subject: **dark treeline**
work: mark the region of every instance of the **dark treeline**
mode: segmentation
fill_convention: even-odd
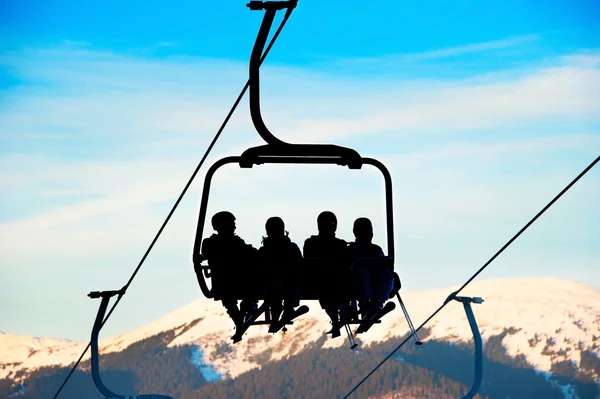
[[[489,337],[484,343],[483,377],[484,382],[480,392],[493,398],[551,398],[563,399],[564,395],[561,389],[549,383],[544,375],[536,371],[532,365],[528,363],[524,355],[511,357],[502,344],[502,340],[506,335],[515,334],[518,330],[511,328],[498,335]],[[450,345],[443,341],[431,341],[421,348],[407,347],[403,354],[406,360],[414,364],[425,368],[434,370],[448,377],[465,384],[471,384],[474,374],[474,359],[472,339],[470,344],[458,343]],[[557,361],[552,364],[550,381],[562,385],[572,385],[578,397],[582,399],[595,399],[600,395],[600,391],[591,374],[583,370],[576,370],[572,361]]]
[[[587,350],[582,352],[581,359],[581,363],[580,365],[581,369],[587,370],[594,373],[600,377],[600,358],[595,354],[597,353]]]
[[[334,349],[319,349],[320,343],[287,360],[268,363],[259,370],[250,371],[233,380],[223,381],[206,386],[181,398],[186,399],[206,398],[217,399],[230,397],[249,398],[253,397],[330,398],[342,396],[400,343],[402,339],[392,339],[367,348],[358,355],[354,354],[346,347]],[[393,359],[384,364],[356,393],[355,398],[380,397],[395,392],[401,392],[403,397],[418,398],[460,397],[469,389],[474,377],[474,356],[472,344],[453,344],[442,341],[429,341],[424,346],[416,347],[410,343],[395,354]],[[487,339],[484,346],[483,384],[480,393],[485,397],[494,399],[515,398],[534,398],[563,399],[564,395],[561,389],[551,384],[527,362],[524,356],[510,357],[502,345],[502,339],[508,334],[515,334],[517,330],[509,329],[500,334]],[[580,373],[565,373],[558,368],[551,379],[562,385],[572,384],[581,399],[595,399],[600,392],[597,385],[587,376]],[[422,333],[423,338],[429,334],[427,330]],[[590,356],[589,363],[595,364]]]
[[[343,396],[349,390],[402,341],[399,337],[367,347],[361,346],[360,353],[354,353],[346,346],[334,349],[322,348],[326,337],[309,346],[301,353],[285,360],[264,362],[261,368],[252,370],[237,377],[214,383],[207,383],[191,360],[195,347],[190,345],[167,348],[167,344],[175,338],[175,332],[170,331],[139,341],[121,352],[101,355],[101,368],[103,379],[108,387],[120,394],[160,393],[183,399],[258,398],[335,398]],[[455,344],[443,341],[427,340],[425,345],[417,348],[411,341],[369,378],[353,397],[358,398],[458,398],[469,390],[474,374],[474,357],[472,344]],[[519,398],[564,398],[562,391],[550,383],[521,356],[514,358],[508,355],[501,343],[503,337],[517,331],[508,330],[485,341],[484,380],[480,398],[492,399]],[[0,398],[45,399],[53,396],[70,369],[56,366],[42,368],[31,373],[22,385],[15,386],[9,379],[0,380]],[[571,384],[581,399],[596,398],[600,393],[591,373],[597,373],[600,361],[593,351],[585,351],[579,369],[570,361],[554,362],[552,379],[562,385]],[[93,398],[101,396],[94,386],[87,363],[76,371],[59,398]],[[224,345],[222,351],[231,351],[230,345]],[[428,335],[425,329],[422,339]]]
[[[334,398],[341,397],[366,375],[398,341],[395,340],[372,346],[355,354],[346,346],[334,349],[319,348],[323,341],[297,355],[285,360],[270,362],[262,366],[260,370],[254,370],[239,376],[235,379],[217,382],[182,396],[182,399],[263,398],[294,398],[303,399]],[[411,398],[458,398],[468,391],[468,387],[434,372],[397,360],[392,360],[384,364],[355,394],[355,398],[378,397],[398,391],[409,392]]]
[[[0,398],[8,398],[11,391],[12,380],[6,378],[4,379],[0,379]]]
[[[167,394],[177,397],[201,387],[207,383],[191,360],[194,347],[189,345],[167,348],[167,344],[176,337],[175,331],[169,331],[148,338],[133,344],[121,352],[100,355],[100,368],[102,379],[106,386],[118,395],[152,393]],[[10,398],[29,399],[45,399],[52,398],[69,372],[71,368],[54,366],[52,367],[43,367],[31,373],[25,381],[25,390],[21,386],[9,388]],[[89,361],[81,364],[69,380],[59,397],[71,399],[84,398],[98,398],[102,396],[94,385],[91,375]],[[0,391],[0,398],[9,397]],[[0,389],[5,385],[0,384]]]

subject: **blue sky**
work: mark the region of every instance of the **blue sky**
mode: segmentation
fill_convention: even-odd
[[[593,159],[600,155],[600,35],[593,19],[600,7],[593,1],[430,2],[426,5],[400,2],[344,2],[343,8],[331,3],[301,0],[263,69],[264,116],[272,131],[289,142],[335,142],[384,161],[394,176],[397,268],[407,290],[442,288],[462,283]],[[0,330],[7,333],[87,339],[98,304],[84,296],[91,290],[120,288],[128,279],[247,78],[247,62],[262,14],[248,11],[244,2],[181,2],[176,6],[162,2],[4,2],[0,26],[0,44],[4,55],[0,62],[0,296]],[[377,241],[384,245],[381,180],[377,173],[321,168],[259,168],[242,172],[232,167],[217,175],[210,212],[230,208],[238,217],[238,231],[247,241],[259,246],[265,220],[275,212],[283,217],[293,240],[300,243],[316,229],[314,219],[322,209],[333,209],[340,219],[339,236],[351,240],[351,222],[358,216],[373,218]],[[554,276],[584,282],[600,289],[600,214],[600,170],[595,168],[484,273],[481,278]],[[201,296],[191,266],[191,250],[201,191],[200,175],[103,333],[107,336],[127,331]],[[243,102],[207,163],[260,143]]]

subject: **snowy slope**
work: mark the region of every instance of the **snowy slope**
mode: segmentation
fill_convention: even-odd
[[[473,308],[484,339],[512,327],[518,331],[505,337],[503,343],[511,356],[522,354],[541,371],[549,371],[553,360],[569,359],[579,364],[582,349],[592,349],[595,338],[600,340],[600,291],[579,283],[551,278],[530,279],[499,279],[473,282],[461,295],[482,296],[486,302]],[[253,327],[247,332],[243,341],[235,345],[231,344],[232,325],[221,304],[201,298],[152,323],[125,334],[102,340],[100,344],[101,352],[120,351],[135,342],[163,331],[173,330],[181,332],[168,346],[191,344],[198,346],[193,359],[206,377],[233,377],[258,366],[261,361],[285,358],[301,351],[307,345],[320,339],[329,327],[327,316],[316,302],[306,302],[311,310],[291,326],[286,334],[268,334],[266,326]],[[87,343],[56,339],[37,338],[0,334],[0,378],[13,375],[15,371],[53,364],[67,365],[76,360]],[[453,301],[428,324],[432,329],[433,338],[467,342],[472,336],[461,304]],[[413,292],[405,291],[402,295],[415,325],[419,324],[441,304],[449,293],[459,287],[451,287],[443,290]],[[365,344],[403,335],[409,330],[401,311],[397,309],[386,317],[381,325],[377,325],[360,337]],[[325,346],[334,347],[348,344],[345,339],[340,338],[333,340],[329,339]],[[194,325],[183,333],[184,327],[195,321]],[[562,350],[566,351],[561,355],[551,354]],[[542,353],[551,339],[553,343]]]
[[[29,337],[0,333],[0,378],[5,377],[10,370],[19,370],[23,368],[34,368],[51,364],[63,364],[70,363],[80,355],[82,350],[87,343],[83,344],[76,342],[62,339]]]

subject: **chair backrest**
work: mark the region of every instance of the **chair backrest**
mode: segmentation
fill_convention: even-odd
[[[357,284],[350,269],[355,264],[352,260],[340,257],[336,258],[303,258],[299,265],[296,282],[301,300],[338,299],[357,299]],[[269,278],[260,272],[256,265],[244,264],[231,265],[226,262],[213,261],[209,262],[209,270],[214,298],[215,300],[230,299],[242,300],[247,299],[264,300],[265,281]],[[394,288],[391,294],[392,297],[400,288],[400,280],[398,275],[394,272]],[[383,257],[384,266],[392,262],[391,257]]]

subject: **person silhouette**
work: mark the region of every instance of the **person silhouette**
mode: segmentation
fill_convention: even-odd
[[[230,292],[249,291],[242,284],[251,284],[256,280],[253,275],[256,271],[258,250],[251,245],[245,243],[243,239],[235,234],[235,217],[231,212],[222,211],[215,214],[211,220],[212,227],[217,233],[203,240],[202,245],[202,253],[207,259],[211,268],[213,289],[218,292],[232,293]],[[243,299],[238,309],[237,299],[226,298],[221,300],[228,314],[237,326],[241,325],[247,317],[258,310],[258,298]]]
[[[346,271],[345,260],[346,258],[347,242],[342,239],[336,237],[337,223],[337,219],[334,213],[330,211],[322,211],[317,218],[318,235],[313,235],[304,241],[303,253],[305,258],[325,258],[325,262],[326,267],[320,270],[320,276],[328,285],[328,296],[337,296],[338,292],[337,285],[328,284],[345,278]],[[339,317],[338,313],[340,305],[339,301],[329,298],[319,300],[321,306],[326,312],[331,319],[332,329],[327,333],[331,333],[334,338],[340,335],[339,326]]]
[[[392,270],[384,264],[384,253],[380,246],[372,243],[373,233],[373,229],[371,221],[368,218],[362,217],[355,220],[353,227],[353,232],[356,240],[348,245],[348,252],[354,261],[353,269],[359,283],[359,300],[360,310],[364,318],[368,318],[382,309],[384,304],[388,299],[394,285],[394,278]]]
[[[274,216],[268,219],[265,225],[267,236],[263,238],[262,245],[258,252],[262,272],[266,278],[265,301],[269,302],[274,320],[277,320],[283,309],[282,321],[292,317],[296,306],[299,306],[298,272],[302,255],[298,246],[289,238],[282,218]]]

